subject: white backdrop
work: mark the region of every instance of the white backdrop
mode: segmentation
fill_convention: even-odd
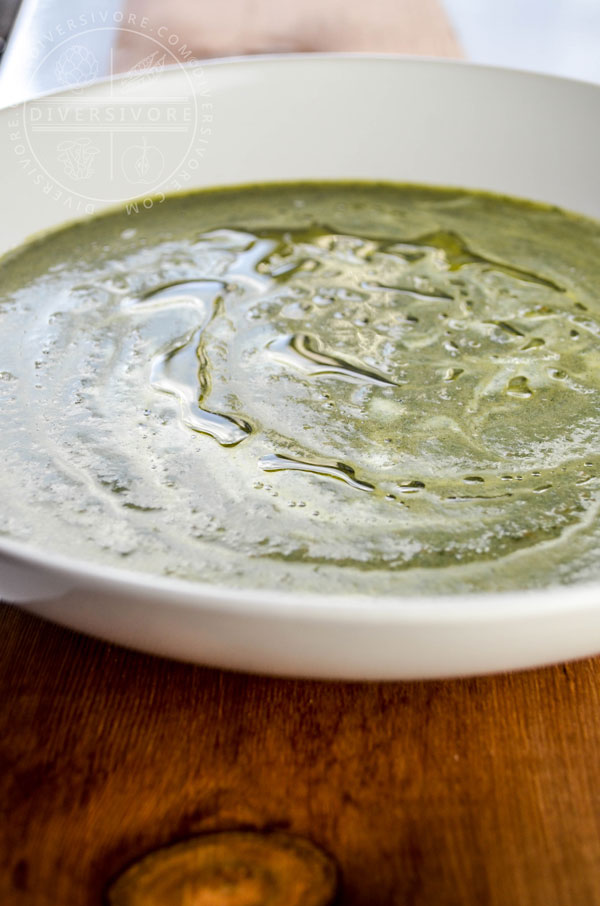
[[[518,67],[600,82],[600,0],[442,0],[468,59],[480,62]]]

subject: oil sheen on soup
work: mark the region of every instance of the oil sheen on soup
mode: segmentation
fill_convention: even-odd
[[[555,208],[471,191],[384,184],[309,183],[242,187],[172,197],[136,214],[115,211],[37,239],[0,262],[0,488],[4,536],[89,561],[223,585],[337,593],[420,594],[526,588],[598,578],[600,569],[600,224]]]

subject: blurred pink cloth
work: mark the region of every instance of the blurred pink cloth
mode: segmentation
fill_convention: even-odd
[[[180,44],[186,44],[197,58],[273,52],[342,51],[396,52],[451,57],[461,56],[460,48],[446,15],[438,0],[301,0],[229,0],[201,2],[197,0],[174,0],[166,5],[163,0],[129,0],[128,11],[140,20],[145,16],[155,32],[160,28],[162,34],[177,37]],[[119,69],[129,69],[146,51],[143,37],[138,38],[134,32],[123,32],[116,60]]]

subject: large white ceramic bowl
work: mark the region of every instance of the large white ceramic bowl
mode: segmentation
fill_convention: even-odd
[[[533,74],[452,62],[387,57],[319,55],[225,60],[205,65],[214,125],[200,166],[194,169],[187,187],[213,186],[279,180],[318,179],[360,179],[402,181],[480,188],[553,203],[600,218],[600,86]],[[0,595],[20,606],[77,629],[136,648],[211,665],[289,675],[367,679],[423,678],[493,672],[580,657],[600,651],[600,585],[556,587],[537,591],[428,598],[341,597],[234,590],[137,574],[76,561],[0,538]],[[0,254],[38,231],[72,220],[75,212],[36,184],[16,148],[23,109],[0,111]],[[208,103],[205,79],[190,82],[189,74],[178,68],[161,73],[153,88],[159,106],[195,87],[201,103]],[[108,104],[106,85],[99,83],[78,91],[80,103]],[[86,193],[106,197],[101,173],[87,184]],[[39,131],[35,138],[38,159],[54,151]],[[130,87],[118,81],[110,86],[114,98],[126,97]],[[131,184],[114,187],[117,199],[131,194]]]

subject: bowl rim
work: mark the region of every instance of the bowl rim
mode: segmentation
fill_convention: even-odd
[[[445,67],[487,71],[501,75],[524,77],[578,85],[600,90],[600,83],[588,79],[521,67],[516,67],[467,59],[462,57],[445,57],[428,54],[414,54],[398,52],[368,51],[301,51],[295,52],[280,52],[213,57],[205,59],[166,64],[160,69],[160,75],[191,69],[206,69],[230,66],[276,64],[323,62],[356,62],[361,64],[394,63],[404,65],[432,65],[439,69]],[[102,76],[71,88],[60,87],[41,92],[26,100],[6,106],[0,105],[0,111],[20,109],[41,99],[58,95],[78,95],[106,84],[126,82],[129,74],[125,72]]]
[[[539,588],[494,592],[465,592],[422,596],[414,595],[320,594],[312,592],[213,584],[128,569],[52,552],[23,542],[0,538],[0,563],[7,557],[26,565],[65,577],[76,586],[116,591],[194,610],[199,605],[223,614],[296,619],[300,616],[325,621],[372,624],[437,623],[443,625],[510,622],[516,619],[544,619],[553,615],[572,615],[597,610],[600,604],[600,582],[585,582]]]

